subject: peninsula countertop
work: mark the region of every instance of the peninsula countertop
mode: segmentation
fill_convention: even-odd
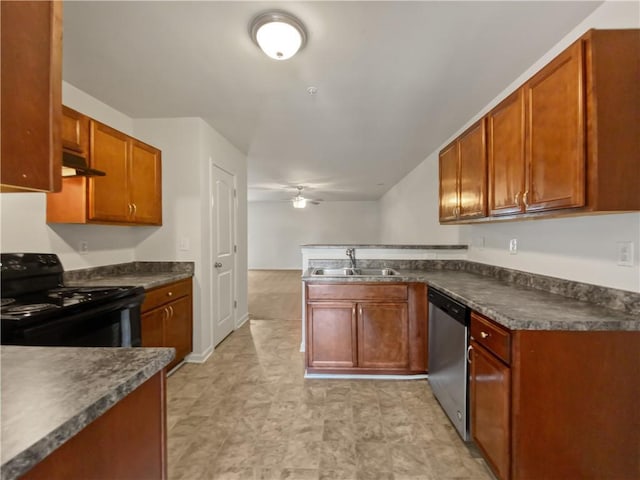
[[[0,475],[3,480],[9,480],[19,477],[163,368],[174,358],[175,352],[172,348],[110,348],[1,346],[0,353],[2,367],[1,376],[1,464]]]
[[[611,330],[640,331],[640,318],[622,311],[606,308],[589,302],[572,299],[561,295],[532,288],[516,285],[494,278],[474,273],[448,270],[398,270],[398,275],[388,276],[338,276],[328,277],[312,276],[307,269],[302,278],[305,282],[322,283],[422,282],[441,291],[500,324],[512,330],[553,330],[598,331]]]

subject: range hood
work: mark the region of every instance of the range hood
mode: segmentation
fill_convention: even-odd
[[[83,177],[96,176],[105,176],[107,173],[87,167],[88,166],[85,158],[65,151],[63,151],[62,164],[62,176],[66,177],[85,176]]]

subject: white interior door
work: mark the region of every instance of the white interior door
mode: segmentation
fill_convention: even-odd
[[[213,345],[217,345],[234,330],[235,319],[234,310],[234,280],[235,276],[234,233],[235,206],[234,185],[234,176],[212,163],[211,194],[211,213],[212,217],[211,248],[211,266],[212,288],[211,297],[213,305],[212,311],[213,317]]]

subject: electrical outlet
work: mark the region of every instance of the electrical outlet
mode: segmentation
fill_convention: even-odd
[[[517,250],[518,248],[517,243],[517,239],[511,239],[509,243],[509,252],[512,256],[513,255],[517,254]]]
[[[86,255],[89,251],[88,241],[84,240],[83,240],[79,242],[78,246],[78,250],[81,255]]]
[[[629,241],[624,241],[622,242],[617,242],[617,265],[624,266],[633,266],[634,262],[634,246],[633,242]]]
[[[179,246],[179,250],[182,251],[189,251],[190,249],[190,241],[189,237],[181,237],[180,239]]]

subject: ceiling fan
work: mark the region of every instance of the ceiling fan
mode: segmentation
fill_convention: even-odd
[[[307,198],[302,195],[302,192],[304,188],[303,186],[296,186],[297,193],[291,200],[294,208],[305,208],[307,203],[310,203],[314,205],[319,205],[321,199],[315,199]]]

